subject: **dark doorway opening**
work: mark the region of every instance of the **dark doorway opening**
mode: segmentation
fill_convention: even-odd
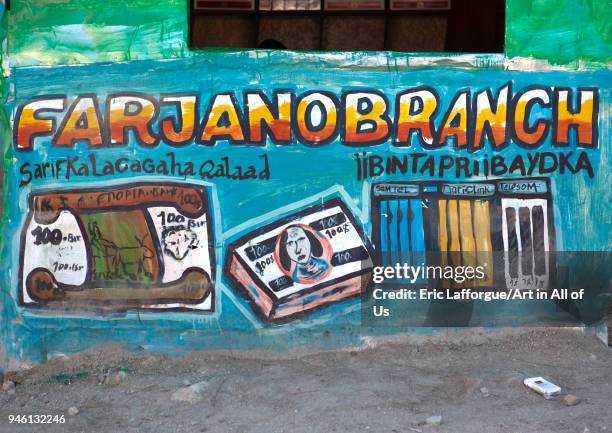
[[[190,46],[194,49],[219,48],[258,48],[272,48],[311,51],[376,51],[431,52],[503,53],[505,26],[505,0],[247,0],[191,0],[190,29]]]

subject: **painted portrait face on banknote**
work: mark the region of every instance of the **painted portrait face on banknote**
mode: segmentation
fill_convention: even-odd
[[[293,280],[300,283],[307,283],[319,281],[325,277],[331,269],[331,265],[325,253],[330,249],[322,236],[318,234],[309,227],[301,224],[293,224],[282,231],[279,240],[279,261],[280,265]]]

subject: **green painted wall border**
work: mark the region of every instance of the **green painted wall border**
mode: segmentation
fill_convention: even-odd
[[[8,47],[11,66],[75,64],[98,62],[117,62],[150,59],[167,59],[188,56],[188,0],[128,0],[12,0],[9,14],[9,40]]]
[[[564,65],[577,67],[608,67],[612,57],[612,9],[609,0],[506,0],[506,46],[505,50],[507,58],[524,57],[531,57],[548,61],[551,65]]]
[[[118,0],[12,0],[8,23],[8,53],[11,67],[75,64],[189,57],[195,55],[215,56],[236,53],[228,50],[191,51],[188,47],[189,16],[187,0],[136,0],[127,2]],[[561,65],[572,69],[608,67],[612,56],[612,11],[607,0],[506,0],[507,11],[506,28],[506,59],[529,57],[541,60],[550,65]],[[289,54],[296,61],[307,61],[314,56],[324,57],[324,63],[336,66],[349,67],[384,59],[393,64],[397,59],[427,57],[442,62],[450,56],[438,53],[328,53]],[[356,56],[361,59],[354,65],[350,60]]]

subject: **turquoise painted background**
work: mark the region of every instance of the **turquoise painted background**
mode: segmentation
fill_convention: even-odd
[[[455,70],[444,68],[398,73],[378,72],[322,71],[307,67],[297,70],[289,65],[269,65],[263,70],[258,59],[242,59],[229,65],[202,58],[159,62],[151,61],[109,65],[45,68],[17,68],[10,78],[10,85],[21,90],[6,108],[12,113],[16,105],[41,95],[40,83],[44,83],[44,94],[66,94],[70,99],[78,93],[97,93],[102,100],[108,94],[125,90],[150,94],[195,91],[205,102],[215,93],[250,88],[268,92],[275,88],[293,89],[296,93],[316,89],[339,93],[344,89],[373,87],[384,90],[390,100],[400,90],[431,83],[431,76],[435,79],[444,106],[465,83],[478,83],[477,89],[488,87],[496,88],[511,80],[517,90],[533,85],[595,86],[601,89],[601,148],[587,150],[595,171],[591,180],[585,172],[552,176],[552,190],[559,249],[569,250],[607,250],[610,246],[608,200],[610,154],[604,150],[609,130],[609,92],[605,86],[611,75],[606,71],[572,74],[555,72],[535,74],[489,70]],[[285,325],[264,326],[222,277],[215,288],[220,295],[218,311],[211,316],[192,313],[130,313],[126,316],[96,317],[27,310],[16,305],[17,273],[11,272],[5,275],[4,285],[13,289],[5,292],[4,315],[13,324],[3,330],[15,355],[40,359],[47,351],[80,349],[96,342],[112,342],[158,350],[186,350],[219,347],[231,348],[264,347],[280,349],[306,343],[311,347],[357,342],[361,335],[358,300],[344,302]],[[259,156],[265,153],[270,160],[271,180],[214,180],[216,192],[215,206],[220,214],[215,229],[219,262],[225,261],[227,244],[236,233],[233,229],[248,220],[325,192],[332,195],[342,187],[348,202],[370,231],[368,215],[369,197],[364,194],[363,182],[357,180],[354,157],[355,150],[336,141],[320,148],[308,148],[302,145],[254,147],[231,145],[223,141],[212,147],[193,145],[174,149],[162,143],[154,149],[143,148],[133,142],[127,147],[91,151],[99,161],[121,157],[162,159],[170,151],[174,151],[180,161],[193,161],[197,165],[210,158],[229,157],[232,163],[258,163]],[[4,255],[8,269],[17,269],[19,236],[27,211],[27,193],[40,187],[54,188],[100,185],[100,179],[91,177],[37,180],[19,189],[20,167],[24,162],[38,163],[78,155],[83,159],[90,151],[80,144],[76,150],[52,148],[48,139],[40,139],[31,153],[8,150],[15,163],[8,166],[9,196],[14,198],[8,206]],[[367,150],[383,156],[422,150],[393,148],[387,143]],[[508,159],[527,152],[514,143],[499,153]],[[375,180],[423,180],[429,176],[384,176]],[[452,146],[429,152],[438,156],[458,154]],[[104,178],[105,182],[135,179],[125,175]],[[317,337],[311,342],[310,334],[329,335],[328,339]],[[540,150],[552,150],[548,139]],[[470,156],[482,160],[488,151]],[[452,174],[444,179],[457,180]]]
[[[508,0],[506,55],[452,56],[455,62],[428,54],[429,62],[438,60],[439,66],[422,66],[421,55],[392,53],[313,53],[229,51],[190,52],[187,46],[187,4],[178,0],[164,2],[70,1],[16,0],[3,18],[2,30],[8,33],[3,51],[4,78],[2,82],[4,171],[1,316],[4,364],[26,359],[38,363],[54,352],[72,352],[98,344],[121,344],[135,350],[182,351],[212,348],[270,348],[278,350],[306,345],[313,349],[360,343],[358,300],[344,302],[283,326],[262,327],[218,273],[219,310],[213,315],[204,316],[192,313],[133,313],[104,316],[32,311],[16,305],[18,236],[25,217],[27,192],[40,186],[90,185],[94,179],[40,182],[18,189],[18,166],[22,163],[52,160],[75,152],[51,149],[44,142],[36,152],[16,154],[11,139],[12,116],[16,105],[38,95],[96,93],[102,98],[113,91],[139,91],[155,95],[173,91],[197,91],[205,101],[213,93],[230,90],[288,88],[298,92],[315,89],[339,92],[348,86],[377,88],[392,96],[401,89],[426,84],[440,91],[446,104],[457,89],[468,86],[478,90],[502,85],[511,79],[517,88],[538,84],[549,86],[597,86],[601,92],[599,149],[588,151],[595,169],[594,180],[582,173],[551,176],[559,246],[566,250],[610,250],[612,218],[608,204],[610,200],[610,73],[608,69],[611,55],[610,9],[606,0]],[[237,147],[222,142],[213,148],[190,146],[176,151],[177,155],[199,161],[227,156],[237,163],[252,161],[264,152],[270,157],[271,181],[220,181],[216,183],[216,201],[221,218],[216,228],[218,258],[223,261],[228,239],[223,235],[246,220],[324,191],[334,195],[341,184],[368,231],[367,202],[362,183],[355,181],[354,151],[336,142],[317,150],[298,145],[283,149],[268,145],[265,149]],[[505,71],[505,61],[521,57],[530,57],[567,68],[562,72]],[[163,145],[150,151],[131,145],[124,149],[96,151],[96,158],[151,155],[159,159],[170,149]],[[398,151],[382,144],[375,152],[384,156]],[[512,145],[502,152],[508,157],[525,152]],[[435,154],[452,154],[452,150],[442,149]]]

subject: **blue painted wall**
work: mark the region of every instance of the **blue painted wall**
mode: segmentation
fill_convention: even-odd
[[[223,270],[230,242],[265,224],[260,215],[276,215],[271,221],[304,209],[327,198],[340,197],[370,240],[374,229],[370,218],[372,182],[404,182],[515,179],[523,178],[518,172],[497,176],[480,174],[466,178],[449,171],[443,176],[421,174],[385,175],[363,181],[357,177],[356,151],[386,157],[420,152],[437,158],[462,156],[481,162],[500,154],[506,161],[544,151],[555,153],[573,151],[572,162],[583,151],[593,167],[592,176],[584,169],[575,174],[555,170],[543,176],[549,178],[557,249],[565,251],[609,251],[611,243],[610,184],[610,154],[607,149],[610,127],[610,73],[608,69],[545,71],[529,71],[529,66],[521,66],[522,71],[509,71],[502,55],[445,59],[440,66],[420,66],[418,57],[395,54],[341,54],[340,55],[248,52],[218,53],[179,59],[133,61],[75,66],[11,67],[6,70],[4,112],[10,123],[4,125],[4,207],[2,239],[1,333],[5,364],[25,360],[41,363],[52,352],[73,352],[99,344],[120,344],[135,350],[151,350],[174,353],[213,348],[268,348],[279,350],[303,346],[313,349],[359,344],[362,335],[397,332],[397,328],[362,329],[359,298],[347,299],[284,323],[266,323],[257,314],[257,308],[231,284]],[[528,150],[513,140],[503,150],[493,151],[490,145],[473,154],[449,144],[433,151],[416,144],[408,148],[393,147],[391,139],[373,147],[347,147],[340,137],[321,147],[308,147],[294,139],[290,145],[241,146],[222,140],[212,147],[191,143],[178,149],[163,143],[148,149],[131,140],[125,147],[90,150],[82,143],[65,150],[52,145],[51,136],[35,139],[33,151],[19,151],[11,135],[17,107],[35,98],[50,95],[65,95],[71,102],[77,95],[96,94],[104,107],[105,96],[119,92],[136,92],[157,98],[160,94],[190,92],[200,97],[199,116],[203,118],[207,104],[217,93],[234,92],[243,110],[242,91],[258,89],[270,97],[275,89],[289,90],[298,95],[315,89],[339,96],[347,90],[376,90],[387,96],[389,113],[394,113],[396,95],[407,89],[428,85],[440,95],[440,110],[446,109],[460,90],[469,88],[473,94],[488,88],[495,90],[511,82],[515,93],[533,86],[599,89],[598,147],[581,149],[573,136],[567,149],[553,146],[550,133],[538,149]],[[215,303],[213,312],[138,310],[104,313],[62,308],[32,308],[19,302],[20,280],[20,238],[28,213],[28,196],[38,191],[112,186],[140,180],[153,181],[178,180],[206,186],[210,194],[216,262]],[[98,162],[117,158],[165,160],[172,151],[179,161],[201,164],[208,160],[219,162],[226,156],[232,164],[261,166],[262,154],[269,160],[270,178],[266,180],[203,179],[198,176],[187,177],[125,173],[111,176],[80,176],[34,179],[22,187],[24,164],[34,165],[74,157],[84,160],[92,153]],[[553,117],[552,109],[535,107],[530,121]],[[9,50],[8,61],[13,53],[16,64],[24,62],[23,40],[16,38],[22,48]],[[17,9],[23,16],[25,2],[18,2]],[[427,333],[433,330],[422,328],[408,331]],[[62,115],[50,114],[59,123]],[[434,127],[440,126],[441,112]]]

